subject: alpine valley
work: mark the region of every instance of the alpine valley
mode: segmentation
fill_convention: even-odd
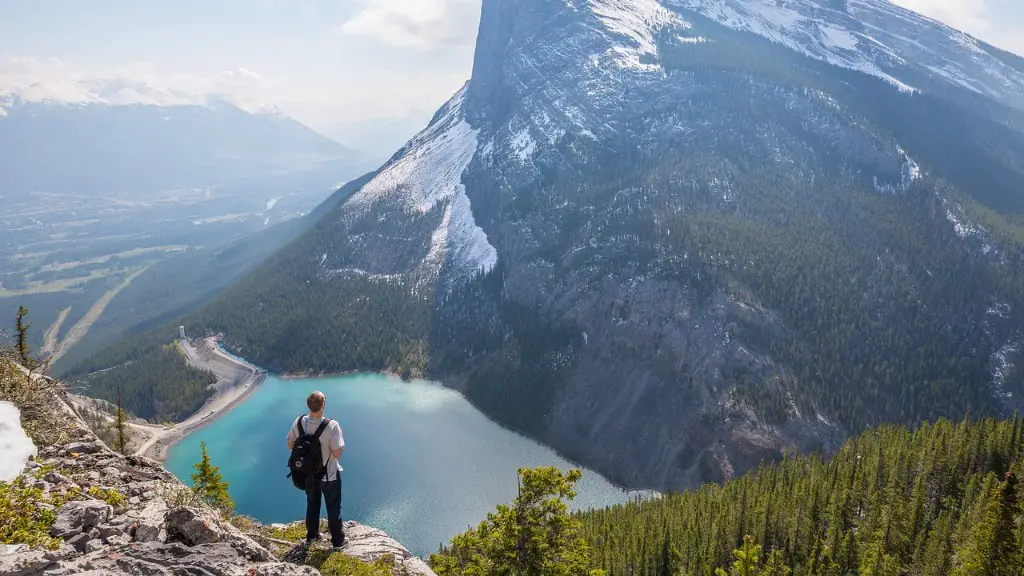
[[[832,452],[868,424],[1014,412],[1024,395],[1024,60],[922,16],[876,0],[484,0],[472,78],[434,117],[431,123],[343,201],[320,212],[317,223],[225,293],[182,321],[193,333],[220,332],[230,350],[274,372],[303,373],[380,370],[436,379],[462,392],[485,413],[628,487],[675,489],[728,478],[792,450]],[[124,364],[144,340],[136,337],[84,362],[69,378]],[[159,413],[158,395],[127,392],[130,409],[143,418]],[[89,378],[92,393],[112,399],[117,371]]]

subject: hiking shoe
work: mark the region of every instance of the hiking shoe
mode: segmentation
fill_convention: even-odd
[[[341,544],[337,545],[333,545],[332,550],[332,552],[338,552],[345,548],[347,546],[348,542],[347,540],[342,540]]]
[[[322,536],[318,535],[316,537],[312,538],[307,538],[305,541],[305,546],[311,546],[313,543],[321,541],[323,539]]]

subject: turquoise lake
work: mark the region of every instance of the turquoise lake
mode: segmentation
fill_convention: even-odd
[[[326,415],[341,422],[347,446],[340,462],[344,468],[342,517],[382,529],[418,555],[427,555],[469,526],[478,524],[498,503],[510,501],[516,494],[518,468],[552,465],[566,469],[574,466],[548,448],[491,422],[458,393],[429,382],[403,383],[400,379],[373,374],[284,381],[271,376],[246,401],[216,421],[186,437],[169,451],[166,467],[188,484],[193,465],[200,457],[200,442],[205,440],[213,464],[219,466],[239,511],[266,523],[296,521],[304,517],[305,496],[286,477],[288,452],[285,437],[293,420],[305,410],[305,398],[316,389],[328,396]],[[593,472],[584,471],[574,508],[601,507],[633,498]]]

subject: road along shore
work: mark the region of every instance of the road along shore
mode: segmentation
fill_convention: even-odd
[[[221,349],[216,336],[196,341],[183,340],[179,342],[180,349],[187,362],[193,367],[214,372],[218,381],[212,386],[216,392],[197,412],[183,422],[167,427],[155,425],[132,425],[136,430],[150,436],[135,453],[161,461],[166,459],[169,448],[189,434],[210,423],[244,401],[266,378],[267,372],[241,359],[229,355]]]

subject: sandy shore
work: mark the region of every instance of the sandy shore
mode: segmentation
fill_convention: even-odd
[[[133,424],[134,429],[149,436],[135,453],[161,461],[166,459],[168,449],[187,435],[212,422],[244,401],[266,378],[267,373],[256,366],[228,355],[221,350],[215,338],[211,337],[197,342],[183,341],[179,344],[186,359],[190,365],[213,372],[217,377],[214,395],[204,404],[202,408],[186,420],[171,427]]]

